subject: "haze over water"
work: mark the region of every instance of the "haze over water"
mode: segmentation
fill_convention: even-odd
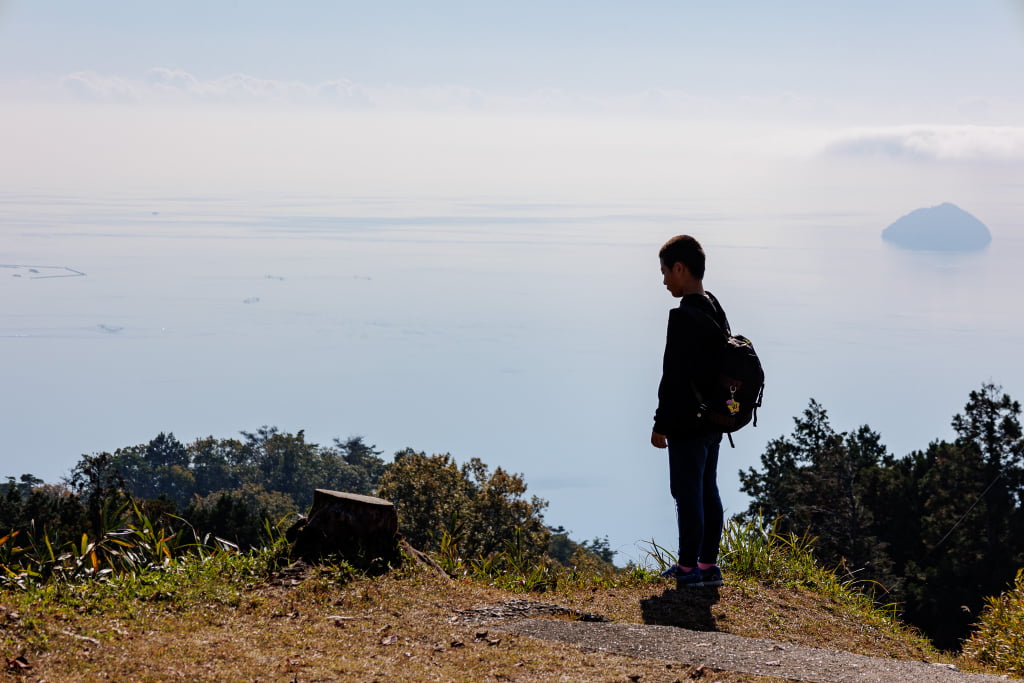
[[[737,449],[724,448],[720,479],[728,513],[746,508],[735,471],[756,465],[767,440],[787,433],[811,396],[823,403],[840,431],[869,423],[897,456],[950,436],[949,419],[982,381],[995,380],[1019,398],[1024,372],[1011,358],[1024,340],[1024,324],[1014,315],[1022,239],[1008,225],[993,221],[994,248],[970,254],[912,253],[883,244],[878,233],[892,216],[855,214],[745,213],[708,205],[592,205],[269,197],[249,202],[226,199],[7,197],[0,287],[5,313],[0,333],[5,366],[0,408],[5,474],[33,473],[52,482],[66,473],[80,455],[146,442],[162,430],[186,442],[207,435],[227,438],[268,423],[328,445],[332,438],[360,434],[389,455],[407,446],[523,473],[532,493],[550,501],[547,522],[566,526],[579,540],[608,535],[621,561],[638,557],[636,542],[651,538],[672,547],[674,528],[664,455],[647,444],[668,309],[676,304],[660,284],[656,252],[664,238],[681,231],[698,235],[710,255],[706,285],[723,300],[735,329],[753,338],[767,370],[766,402],[757,426],[736,434]],[[1011,221],[1020,207],[1008,207],[1001,219]]]

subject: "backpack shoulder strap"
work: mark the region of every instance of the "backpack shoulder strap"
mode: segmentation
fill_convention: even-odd
[[[731,336],[730,326],[726,314],[715,296],[709,292],[705,292],[706,300],[710,304],[707,306],[688,304],[685,301],[681,302],[680,309],[690,311],[694,317],[708,321],[712,324],[713,327],[727,339]]]
[[[727,336],[731,336],[731,328],[726,313],[715,295],[709,291],[705,291],[706,295],[713,305],[717,314],[720,319],[714,321],[722,329]]]

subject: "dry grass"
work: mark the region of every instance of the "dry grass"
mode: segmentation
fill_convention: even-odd
[[[20,618],[23,642],[34,641],[24,658],[33,668],[25,673],[27,680],[94,681],[99,680],[348,681],[403,680],[473,681],[632,680],[652,681],[689,680],[693,671],[670,663],[643,662],[510,636],[458,618],[457,611],[507,601],[511,596],[470,581],[450,582],[423,570],[410,570],[375,579],[358,579],[341,588],[325,575],[309,578],[295,587],[257,586],[225,601],[225,595],[206,596],[207,601],[143,600],[131,602],[122,610],[98,610],[87,604],[51,611],[43,605],[27,606]],[[706,680],[737,681],[770,680],[723,674]]]
[[[518,596],[469,579],[450,581],[418,565],[376,578],[353,578],[339,571],[313,569],[294,586],[271,585],[217,568],[193,575],[177,574],[129,585],[58,587],[39,592],[0,594],[0,634],[9,664],[7,676],[28,681],[153,681],[180,680],[255,681],[385,681],[389,680],[456,681],[762,681],[779,680],[599,653],[570,645],[537,641],[501,632],[500,624],[473,610],[525,598],[554,603],[621,622],[665,624],[722,631],[885,657],[936,659],[935,653],[906,630],[877,621],[873,625],[844,605],[802,589],[768,587],[742,582],[713,591],[675,592],[664,582],[627,581],[610,588],[608,580],[562,592]],[[21,654],[31,670],[10,661]]]

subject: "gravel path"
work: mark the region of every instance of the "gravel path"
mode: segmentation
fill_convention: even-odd
[[[944,683],[961,682],[965,683],[1006,682],[1008,677],[960,672],[949,665],[869,657],[840,651],[809,648],[768,640],[748,638],[725,633],[694,631],[672,626],[582,622],[545,619],[523,619],[501,626],[504,630],[543,640],[559,641],[609,653],[705,666],[714,669],[820,683],[839,683],[873,681],[914,681]]]

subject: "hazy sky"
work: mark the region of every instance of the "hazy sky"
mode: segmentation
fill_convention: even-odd
[[[87,71],[106,78],[143,79],[151,68],[180,70],[203,82],[235,74],[274,81],[295,81],[312,85],[341,79],[366,88],[471,88],[486,96],[533,94],[550,88],[582,97],[602,97],[664,89],[734,103],[743,98],[796,99],[841,108],[836,114],[861,115],[892,124],[890,111],[930,118],[934,104],[961,106],[987,101],[992,118],[1009,122],[999,104],[1020,106],[1019,68],[1024,51],[1024,17],[1020,3],[1009,0],[828,3],[795,0],[781,5],[759,2],[469,2],[197,2],[186,0],[164,6],[130,1],[83,3],[72,1],[29,2],[8,0],[4,5],[0,72],[7,78],[46,84],[72,73]],[[966,122],[973,113],[964,112],[956,122]]]
[[[166,429],[185,439],[212,431],[221,438],[268,421],[290,430],[334,423],[344,412],[330,393],[350,379],[333,343],[368,354],[354,385],[381,391],[379,402],[358,395],[348,419],[373,442],[472,455],[536,476],[556,453],[592,453],[599,463],[646,452],[626,496],[645,490],[664,473],[647,440],[668,298],[650,254],[681,224],[704,235],[739,275],[714,284],[744,334],[760,334],[776,380],[762,429],[745,435],[725,485],[736,497],[735,470],[756,457],[759,442],[783,432],[811,394],[843,409],[842,422],[875,421],[857,398],[867,373],[953,382],[938,361],[899,356],[928,337],[936,354],[965,347],[957,386],[933,392],[924,437],[902,435],[917,448],[940,431],[964,395],[1008,354],[987,352],[961,311],[998,311],[1011,286],[1012,269],[902,262],[903,254],[877,253],[884,225],[917,208],[951,201],[987,223],[998,246],[1019,244],[1024,168],[1024,0],[635,2],[354,2],[0,0],[0,263],[68,264],[90,274],[77,280],[5,280],[12,293],[2,311],[11,330],[0,378],[14,377],[0,433],[64,457],[123,446]],[[588,538],[608,531],[619,544],[649,533],[671,537],[666,489],[646,521],[549,485],[553,520]],[[900,317],[909,337],[858,347],[887,288],[898,287],[916,314],[933,312],[941,324]],[[823,382],[801,353],[822,336],[852,348],[844,383]],[[184,388],[211,383],[225,393],[198,404],[150,389],[162,379]],[[404,243],[410,232],[381,230],[397,215],[446,236],[426,244]],[[269,393],[235,347],[265,359],[281,373]],[[570,411],[582,392],[616,416],[595,427],[591,413]],[[509,388],[501,415],[472,397],[495,386]],[[410,344],[404,373],[379,351]],[[358,228],[363,244],[328,239],[337,225]],[[457,401],[496,420],[465,426]],[[1013,347],[1005,315],[986,337]],[[545,220],[499,231],[504,219],[537,214]],[[205,377],[224,366],[255,386]],[[65,382],[84,393],[99,384],[112,400],[54,389]],[[249,225],[248,240],[208,241]],[[503,453],[528,453],[542,465],[504,459]],[[292,356],[306,360],[309,373],[292,376]],[[288,234],[298,223],[323,244]],[[262,218],[283,230],[264,242]],[[819,305],[837,316],[817,330]],[[166,410],[136,399],[155,395],[168,402]],[[326,393],[322,400],[292,400],[312,389]],[[79,422],[96,431],[91,442],[74,430]],[[903,412],[868,406],[905,424]],[[775,261],[787,233],[789,260]],[[419,404],[430,395],[436,419]],[[179,240],[176,229],[208,242]],[[878,269],[866,277],[860,258]],[[408,261],[396,268],[396,247]]]
[[[573,2],[178,2],[174,4],[8,0],[0,4],[0,150],[5,150],[0,180],[6,187],[51,190],[298,191],[385,194],[608,196],[614,189],[632,197],[659,196],[696,183],[710,191],[759,186],[784,177],[803,182],[800,169],[781,171],[785,162],[815,160],[930,162],[971,165],[969,182],[977,182],[979,165],[1019,166],[1024,157],[1024,94],[1019,73],[1024,57],[1024,5],[1016,1],[819,3]]]

